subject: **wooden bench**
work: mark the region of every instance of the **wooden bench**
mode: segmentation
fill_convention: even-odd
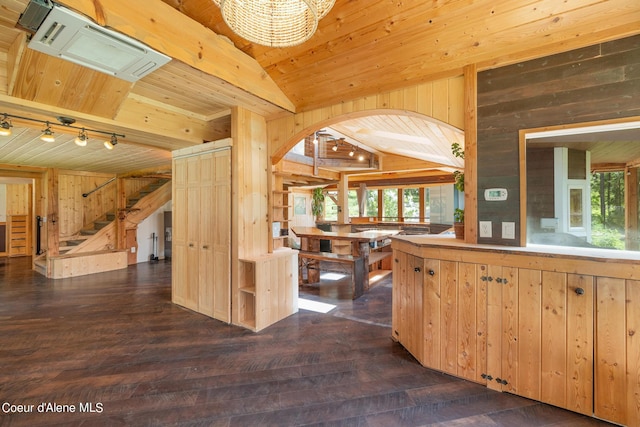
[[[309,269],[318,271],[317,277],[319,281],[320,262],[330,262],[350,265],[351,270],[352,298],[355,299],[361,296],[364,291],[364,280],[365,274],[368,274],[363,257],[356,257],[352,255],[321,252],[299,251],[298,255],[299,263],[299,284],[304,283],[303,274],[303,270],[307,268],[307,277],[309,277]]]

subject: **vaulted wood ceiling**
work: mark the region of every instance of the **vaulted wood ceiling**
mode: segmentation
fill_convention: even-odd
[[[73,117],[83,126],[127,134],[111,155],[112,162],[104,161],[105,153],[96,149],[95,157],[85,157],[84,170],[121,172],[134,166],[126,159],[140,158],[140,166],[166,163],[170,150],[228,136],[230,132],[230,109],[239,105],[269,117],[318,107],[426,81],[460,74],[465,64],[476,63],[481,70],[640,33],[640,4],[635,0],[588,0],[560,2],[556,0],[339,0],[319,25],[318,31],[306,44],[278,50],[248,43],[229,30],[212,0],[149,0],[134,2],[123,0],[63,0],[59,3],[85,14],[100,23],[135,38],[175,58],[170,63],[133,85],[25,48],[27,34],[15,25],[29,0],[0,0],[0,111],[46,120],[62,115]],[[69,153],[39,147],[31,132],[13,132],[25,139],[0,140],[0,163],[34,164],[37,159],[47,159],[49,167],[76,168]],[[385,144],[381,140],[397,132],[392,129],[379,129],[380,122],[338,124],[335,130],[379,145],[376,149],[393,153],[398,144]],[[428,130],[428,120],[423,130],[396,135],[396,140],[413,141]],[[14,121],[16,128],[34,128],[27,122]],[[142,157],[144,150],[159,150],[158,155]],[[29,150],[14,147],[29,144]]]

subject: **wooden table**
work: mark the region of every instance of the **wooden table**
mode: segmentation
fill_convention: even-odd
[[[293,233],[301,239],[301,251],[299,254],[299,259],[304,259],[306,251],[314,259],[318,260],[323,259],[320,249],[320,240],[331,240],[334,248],[334,242],[347,242],[350,246],[350,254],[325,254],[326,261],[337,261],[334,259],[341,255],[351,257],[355,265],[364,265],[363,269],[368,269],[370,253],[372,246],[375,248],[379,246],[381,242],[387,239],[391,236],[398,234],[401,230],[372,230],[360,232],[326,232],[314,227],[292,227]],[[360,283],[354,283],[354,299],[361,295],[363,290],[369,289],[369,278],[368,271],[360,272],[355,270],[352,278],[363,281]],[[308,280],[311,284],[319,281],[319,270],[307,270]],[[362,258],[362,263],[357,260]]]

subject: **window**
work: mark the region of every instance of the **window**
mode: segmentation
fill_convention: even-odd
[[[392,188],[388,189],[383,189],[383,221],[398,221],[398,192],[396,188]]]
[[[402,190],[403,217],[406,222],[418,222],[420,219],[419,188],[406,188]]]
[[[365,207],[365,216],[377,218],[378,216],[378,190],[367,190],[366,194]]]

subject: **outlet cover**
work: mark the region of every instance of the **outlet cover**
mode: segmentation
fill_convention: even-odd
[[[515,222],[502,222],[502,238],[505,239],[515,239]]]
[[[492,222],[490,221],[479,221],[479,237],[484,238],[491,238],[492,236]]]

